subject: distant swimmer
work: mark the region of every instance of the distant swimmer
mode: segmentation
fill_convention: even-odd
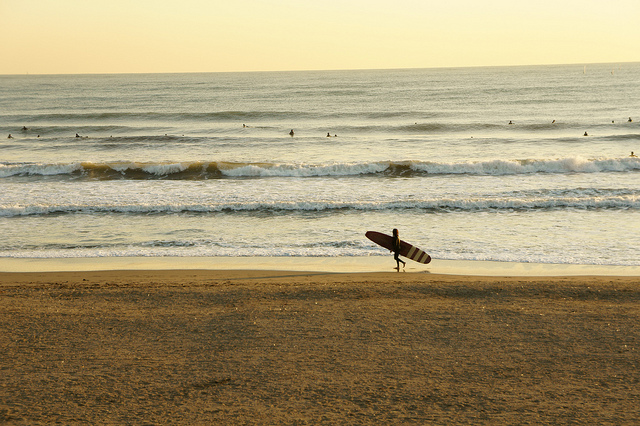
[[[75,136],[76,138],[80,138],[80,136],[77,132]]]
[[[328,132],[326,136],[327,137],[331,137],[330,133]]]
[[[8,139],[12,139],[13,137],[10,133],[8,136]]]
[[[334,137],[337,137],[337,134],[334,134]]]
[[[291,131],[290,130],[289,134],[292,138],[294,135],[294,131],[292,128]]]
[[[27,131],[29,129],[25,126],[23,126],[22,130],[25,131]]]
[[[588,136],[588,132],[587,134],[586,130],[583,136]]]
[[[510,120],[508,124],[510,125],[515,124]]]
[[[633,122],[632,118],[630,117],[629,116],[628,122]]]
[[[638,156],[634,154],[633,150],[630,155],[629,156],[629,157],[633,157],[637,158]]]
[[[553,125],[556,121],[555,118],[552,122]]]

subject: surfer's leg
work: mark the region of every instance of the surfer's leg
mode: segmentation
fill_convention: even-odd
[[[400,253],[396,252],[394,254],[394,259],[396,260],[397,264],[397,268],[399,271],[400,266],[400,262],[401,263],[403,264],[403,268],[406,263],[399,258],[399,254]]]

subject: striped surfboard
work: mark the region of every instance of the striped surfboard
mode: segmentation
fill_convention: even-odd
[[[419,263],[427,264],[431,261],[431,257],[424,251],[412,245],[401,240],[401,246],[400,255],[406,257]],[[392,250],[393,237],[389,235],[374,231],[368,231],[365,235],[367,238],[379,245],[389,250]]]

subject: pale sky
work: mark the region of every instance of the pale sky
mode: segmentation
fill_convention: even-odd
[[[640,0],[0,0],[0,74],[33,74],[248,71],[411,68],[613,62],[640,62]]]

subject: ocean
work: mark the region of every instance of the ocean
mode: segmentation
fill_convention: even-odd
[[[388,252],[364,238],[368,229],[387,233],[398,227],[401,238],[427,251],[435,260],[482,260],[565,264],[640,265],[640,160],[629,155],[640,150],[640,63],[479,68],[293,72],[110,75],[0,75],[0,258],[67,258],[140,256],[261,256],[290,257],[389,256]]]

